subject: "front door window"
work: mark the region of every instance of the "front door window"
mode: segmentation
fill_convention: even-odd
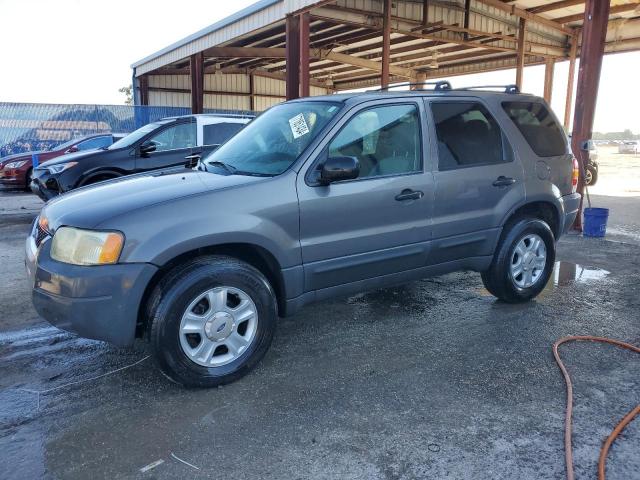
[[[195,121],[191,123],[183,123],[172,126],[165,129],[161,132],[151,138],[150,140],[156,147],[155,152],[159,152],[180,149],[192,148],[196,146],[196,126]]]
[[[365,110],[355,115],[342,129],[329,145],[329,157],[350,156],[358,159],[360,166],[360,178],[409,173],[418,171],[422,169],[419,115],[416,105],[389,105]]]

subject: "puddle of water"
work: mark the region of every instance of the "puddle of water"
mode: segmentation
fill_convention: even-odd
[[[609,271],[595,267],[585,266],[571,262],[561,261],[557,261],[554,266],[554,269],[547,284],[540,295],[542,297],[558,286],[564,286],[576,283],[583,283],[601,280],[610,274]],[[479,293],[483,296],[492,296],[486,289],[481,288]]]
[[[576,263],[561,261],[555,262],[555,264],[553,273],[549,280],[547,287],[551,286],[561,286],[570,284],[576,282],[580,283],[598,280],[602,279],[609,275],[609,271],[595,267],[584,266]]]

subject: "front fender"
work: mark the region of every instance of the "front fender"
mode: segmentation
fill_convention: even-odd
[[[183,254],[197,249],[237,243],[252,245],[260,247],[272,254],[282,268],[293,266],[301,263],[296,242],[279,226],[256,217],[248,216],[236,217],[232,218],[216,218],[217,227],[222,228],[226,225],[234,227],[238,230],[230,230],[213,232],[202,227],[202,221],[181,221],[161,229],[145,241],[128,246],[123,253],[123,261],[137,263],[139,258],[148,258],[147,262],[159,266],[163,266],[175,258]],[[171,239],[170,243],[165,241]]]
[[[83,187],[90,183],[93,178],[103,175],[111,175],[115,178],[123,176],[127,174],[127,172],[118,169],[97,167],[93,169],[82,173],[82,174],[77,180],[74,188],[78,188]]]
[[[285,174],[283,178],[189,196],[149,206],[119,215],[101,223],[98,228],[121,230],[126,236],[125,246],[119,261],[131,263],[144,262],[161,266],[182,254],[196,249],[232,243],[244,243],[258,246],[270,252],[283,269],[301,264],[299,233],[298,202],[294,183]]]

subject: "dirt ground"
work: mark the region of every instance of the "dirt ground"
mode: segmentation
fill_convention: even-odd
[[[185,390],[170,383],[156,370],[143,342],[127,350],[73,336],[42,323],[32,309],[23,264],[23,243],[41,203],[30,194],[0,191],[0,479],[74,478],[277,478],[406,479],[421,478],[543,479],[564,477],[563,428],[565,393],[563,380],[551,354],[551,343],[567,334],[603,335],[640,345],[640,158],[602,150],[600,180],[590,193],[593,205],[611,208],[609,234],[604,241],[567,235],[559,242],[556,272],[541,297],[525,305],[502,305],[484,290],[478,274],[464,272],[316,304],[281,322],[272,347],[259,367],[235,384],[212,390]],[[607,346],[585,344],[562,347],[562,355],[575,383],[574,450],[577,478],[594,478],[600,444],[618,420],[638,402],[639,356]],[[640,478],[640,421],[633,422],[616,443],[608,457],[608,480]]]

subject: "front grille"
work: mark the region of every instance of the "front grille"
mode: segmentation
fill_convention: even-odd
[[[36,228],[34,233],[36,246],[39,247],[45,239],[49,236],[50,236],[49,232],[41,227],[39,222],[37,218],[36,223]]]

